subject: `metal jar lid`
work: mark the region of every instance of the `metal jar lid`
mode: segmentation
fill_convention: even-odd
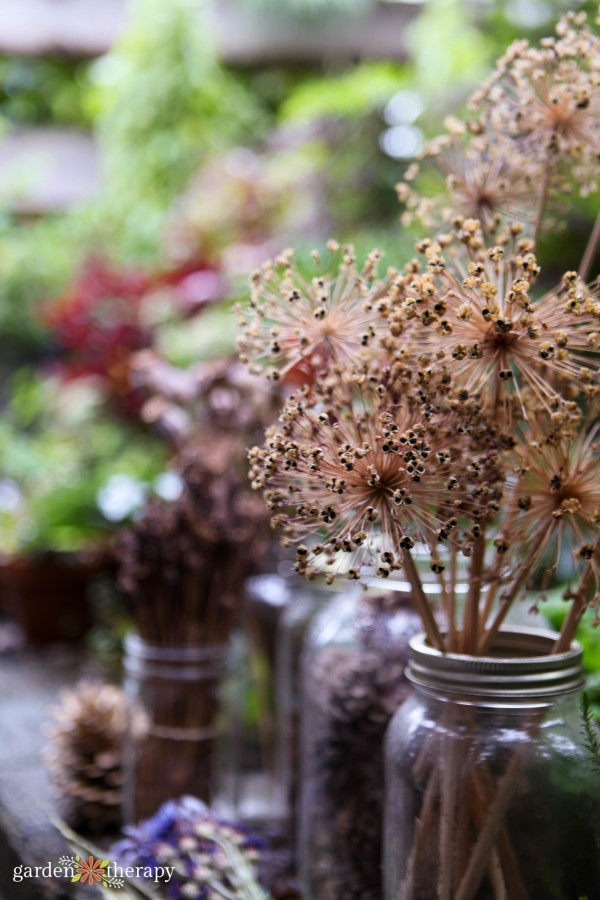
[[[454,653],[443,653],[429,645],[424,634],[416,635],[410,642],[410,660],[406,675],[414,687],[440,691],[465,697],[498,698],[518,700],[555,696],[581,690],[585,680],[582,673],[582,647],[575,641],[567,652],[552,654],[552,648],[559,636],[552,631],[511,627],[500,630],[488,655],[479,657]]]

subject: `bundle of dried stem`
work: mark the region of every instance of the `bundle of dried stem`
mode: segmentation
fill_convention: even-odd
[[[359,578],[365,566],[386,578],[403,569],[431,646],[446,652],[486,655],[512,606],[534,582],[545,584],[553,576],[559,554],[571,562],[565,599],[571,606],[553,652],[568,650],[585,609],[594,608],[600,623],[600,471],[598,464],[600,301],[598,280],[589,282],[600,244],[600,216],[592,229],[580,263],[564,259],[562,282],[541,288],[544,260],[538,257],[553,202],[596,191],[600,145],[600,40],[580,14],[568,14],[538,48],[518,40],[500,61],[494,74],[472,98],[473,120],[448,123],[447,133],[424,151],[444,171],[445,194],[436,198],[421,197],[414,183],[415,166],[398,190],[409,212],[437,230],[417,244],[418,257],[379,278],[380,253],[373,251],[362,274],[357,271],[352,247],[345,247],[335,275],[337,244],[330,244],[334,273],[315,256],[321,272],[310,284],[300,283],[288,253],[256,274],[241,347],[243,360],[273,377],[292,374],[305,386],[290,398],[262,445],[249,452],[252,486],[262,492],[285,541],[297,543],[297,570],[311,577],[315,556],[348,554],[350,578]],[[457,897],[474,900],[487,867],[519,884],[502,821],[520,761],[517,751],[494,788],[475,771],[473,787],[479,830]],[[428,795],[440,795],[443,822],[454,820],[459,802],[440,759],[432,767],[422,813],[424,830]],[[445,628],[425,591],[414,558],[418,550],[440,581]],[[464,602],[458,602],[457,575],[461,556],[467,559],[468,589]],[[442,822],[439,851],[449,846]]]
[[[131,600],[138,632],[142,638],[154,644],[177,645],[221,645],[226,643],[240,605],[244,580],[256,570],[266,549],[268,530],[263,505],[248,489],[244,477],[238,473],[240,450],[239,441],[231,436],[206,435],[186,446],[177,460],[183,487],[179,500],[170,503],[155,497],[149,501],[140,520],[120,536],[117,551],[120,562],[120,584]]]
[[[374,251],[359,274],[352,248],[329,243],[336,274],[314,254],[322,273],[309,284],[301,282],[288,252],[253,277],[251,308],[244,321],[243,359],[268,373],[304,372],[304,387],[284,406],[279,425],[267,431],[265,444],[250,451],[252,485],[263,492],[275,527],[283,530],[286,541],[299,541],[297,569],[311,576],[313,558],[320,553],[350,553],[350,577],[358,578],[364,563],[375,563],[384,576],[403,567],[431,642],[439,648],[484,653],[509,609],[534,579],[544,582],[555,564],[546,557],[551,544],[572,551],[573,563],[566,599],[573,601],[557,649],[566,647],[585,608],[598,606],[599,528],[596,421],[599,394],[600,299],[598,285],[584,281],[600,240],[600,225],[594,227],[578,273],[569,268],[556,288],[536,289],[543,275],[534,244],[547,220],[546,208],[553,193],[564,188],[564,173],[588,193],[600,145],[600,42],[581,15],[567,15],[539,49],[518,41],[500,61],[496,72],[472,99],[479,118],[464,124],[450,122],[448,134],[428,147],[429,156],[452,155],[455,167],[443,197],[451,229],[418,243],[419,257],[378,277],[379,252]],[[478,195],[467,209],[481,218],[465,216],[465,179],[455,176],[461,168],[471,184],[487,185],[490,177],[513,168],[522,175],[508,180],[532,215],[509,219],[510,205]],[[438,628],[414,564],[414,545],[426,546],[430,564],[442,583],[447,617],[445,636]],[[462,555],[469,559],[469,591],[463,607],[456,605],[456,560]]]

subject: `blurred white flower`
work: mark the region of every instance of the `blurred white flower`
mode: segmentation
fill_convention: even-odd
[[[22,501],[23,497],[22,493],[18,485],[14,480],[7,478],[2,478],[0,481],[0,512],[4,512],[8,513],[15,512],[18,508]]]
[[[156,494],[166,501],[175,501],[181,496],[184,487],[184,483],[181,477],[177,474],[173,472],[164,472],[157,476],[154,482],[154,490]]]
[[[148,494],[148,488],[146,484],[127,474],[115,474],[109,478],[105,485],[99,490],[96,498],[98,506],[104,517],[111,522],[119,522],[124,520],[141,508]]]

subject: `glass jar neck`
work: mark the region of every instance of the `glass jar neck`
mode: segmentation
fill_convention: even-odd
[[[127,675],[148,677],[167,678],[178,680],[192,680],[198,678],[220,677],[226,670],[229,650],[227,645],[159,645],[148,642],[135,633],[130,633],[125,637],[123,666]]]
[[[501,629],[488,655],[483,657],[441,652],[431,647],[423,634],[416,635],[410,642],[410,660],[406,675],[418,692],[446,697],[450,700],[521,705],[528,702],[552,702],[561,697],[566,697],[579,691],[584,683],[582,671],[582,649],[575,641],[567,652],[551,653],[558,636],[554,632],[515,627]]]

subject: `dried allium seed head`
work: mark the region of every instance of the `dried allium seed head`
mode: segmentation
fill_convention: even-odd
[[[379,566],[383,558],[392,569],[401,564],[403,552],[412,548],[416,541],[433,543],[450,537],[450,528],[440,537],[440,528],[453,516],[487,503],[490,495],[485,489],[478,495],[473,485],[478,479],[469,473],[466,440],[442,417],[427,419],[405,406],[387,405],[387,398],[365,387],[353,396],[346,382],[340,382],[324,422],[322,400],[312,396],[299,406],[292,400],[281,419],[289,427],[268,430],[263,448],[250,451],[252,486],[264,490],[267,503],[275,514],[273,524],[298,541],[325,535],[318,552],[349,553],[350,577],[359,577],[361,564],[365,559]],[[309,571],[316,552],[308,542],[298,548],[297,571]]]
[[[378,278],[377,271],[382,255],[377,249],[370,253],[362,270],[358,270],[351,246],[339,249],[336,244],[329,244],[333,255],[331,271],[320,270],[320,263],[316,262],[318,273],[307,281],[294,266],[291,254],[263,266],[252,277],[250,309],[240,314],[241,336],[238,342],[241,359],[255,371],[264,371],[275,380],[283,379],[296,384],[311,384],[317,375],[338,363],[362,361],[379,352],[381,336],[403,293],[404,278],[391,269],[382,279]]]
[[[558,176],[565,164],[579,184],[582,194],[587,195],[596,189],[600,148],[600,39],[585,25],[585,17],[566,15],[557,26],[557,37],[547,39],[537,48],[529,46],[528,41],[516,41],[498,62],[495,73],[472,98],[472,107],[481,111],[481,124],[514,141],[514,153],[520,153],[524,160],[537,160],[544,166],[551,165]]]
[[[496,233],[506,217],[526,223],[533,219],[533,210],[539,183],[539,166],[523,159],[513,151],[508,140],[485,131],[474,136],[465,129],[461,134],[452,133],[440,136],[427,144],[418,164],[413,164],[410,181],[401,182],[396,188],[399,200],[404,205],[403,224],[408,225],[415,219],[427,228],[439,228],[452,222],[457,218],[480,220],[484,233],[491,235]],[[437,171],[440,183],[431,185],[431,176]],[[413,185],[417,171],[420,177]],[[422,184],[423,193],[418,192]]]
[[[412,278],[407,287],[406,314],[414,320],[410,333],[411,348],[416,356],[428,354],[448,366],[455,384],[478,396],[483,409],[501,416],[501,422],[510,423],[519,409],[521,417],[527,418],[528,409],[540,406],[549,412],[559,412],[568,406],[562,392],[572,389],[592,397],[598,393],[598,356],[595,350],[600,329],[600,304],[597,294],[580,281],[574,273],[567,273],[560,287],[537,298],[533,295],[540,270],[535,257],[523,243],[515,251],[498,246],[474,251],[465,237],[464,223],[460,223],[455,239],[458,249],[452,248],[445,258],[436,244],[426,247],[427,269]]]
[[[524,434],[516,452],[519,474],[518,488],[509,517],[514,516],[514,530],[520,550],[532,557],[527,561],[532,569],[545,556],[550,556],[557,562],[564,543],[581,559],[586,559],[587,546],[593,546],[600,533],[600,445],[598,441],[599,426],[583,426],[575,437],[547,438],[552,429],[546,420],[537,417],[532,426]]]

